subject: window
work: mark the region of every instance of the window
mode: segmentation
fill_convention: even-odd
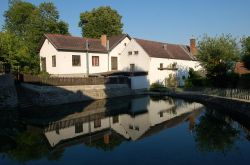
[[[72,55],[72,66],[81,66],[80,57],[80,55]]]
[[[163,69],[163,63],[160,63],[160,69]]]
[[[124,43],[124,46],[128,45],[126,44],[128,43]]]
[[[134,54],[137,55],[139,54],[139,51],[134,51]]]
[[[92,66],[99,66],[99,56],[92,56]]]
[[[129,129],[132,129],[133,131],[133,126],[131,125],[129,125]]]
[[[81,122],[79,123],[75,123],[75,133],[79,133],[83,132],[83,123]]]
[[[132,55],[132,51],[130,51],[129,50],[128,55]]]
[[[98,119],[94,120],[94,128],[102,127],[101,126],[101,119]]]
[[[163,117],[163,112],[160,112],[160,117]]]
[[[56,56],[54,54],[52,57],[52,67],[56,67]]]
[[[135,70],[135,64],[130,64],[130,72],[134,72]]]
[[[119,116],[118,115],[113,117],[113,122],[114,124],[119,122]]]
[[[135,126],[135,130],[139,131],[139,126]]]

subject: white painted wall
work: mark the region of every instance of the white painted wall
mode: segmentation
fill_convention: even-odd
[[[46,68],[48,73],[51,74],[59,74],[57,75],[64,74],[86,74],[87,70],[86,63],[86,53],[82,52],[74,52],[60,51],[56,50],[52,44],[46,39],[42,46],[40,50],[40,58],[42,57],[46,57]],[[89,53],[89,73],[95,73],[106,72],[108,69],[108,65],[107,67],[108,62],[108,58],[107,53]],[[79,66],[72,66],[72,55],[80,55],[81,65]],[[92,56],[99,56],[99,66],[92,66]],[[52,67],[52,56],[55,55],[56,57],[56,67]]]
[[[125,71],[130,71],[130,64],[135,64],[135,70],[138,71],[147,71],[149,70],[150,60],[149,56],[147,54],[139,44],[133,39],[132,39],[130,43],[128,45],[124,50],[120,58],[120,66],[121,66],[120,70]],[[130,51],[132,51],[133,53],[132,55],[128,55],[129,50]],[[134,54],[134,52],[135,51],[139,51],[139,54],[137,55]]]
[[[150,66],[149,70],[148,75],[150,82],[150,84],[157,82],[165,84],[165,79],[169,77],[169,74],[176,74],[179,81],[179,85],[182,86],[184,85],[184,79],[182,79],[183,75],[186,79],[188,76],[189,68],[194,68],[192,69],[196,70],[200,69],[199,62],[197,61],[180,60],[176,59],[157,58],[151,58],[150,62]],[[160,67],[160,63],[163,63],[163,68],[165,68],[171,64],[172,64],[176,61],[178,70],[177,71],[173,70],[159,70],[158,68]]]
[[[118,70],[120,70],[122,61],[120,59],[121,54],[126,47],[129,43],[130,41],[131,40],[127,37],[125,38],[114,48],[110,51],[109,56],[109,71],[111,71],[111,57],[117,57],[118,61]],[[125,45],[126,43],[126,46]]]

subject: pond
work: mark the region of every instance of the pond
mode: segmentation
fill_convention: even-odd
[[[37,164],[41,165],[50,164],[138,164],[249,164],[250,158],[250,127],[219,110],[212,108],[208,108],[201,104],[168,97],[144,96],[124,97],[112,99],[78,103],[47,107],[33,107],[25,109],[20,109],[16,111],[3,111],[0,120],[0,165],[17,164]]]

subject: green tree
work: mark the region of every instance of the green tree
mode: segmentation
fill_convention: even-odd
[[[21,67],[21,71],[37,73],[39,69],[39,63],[38,52],[37,50],[44,33],[51,33],[68,34],[68,24],[60,20],[59,19],[59,13],[53,3],[49,2],[42,3],[37,7],[30,3],[19,0],[13,0],[9,2],[9,9],[4,13],[5,18],[5,22],[4,29],[8,34],[14,34],[9,36],[15,37],[13,39],[9,38],[7,43],[2,45],[2,50],[7,53],[1,57],[4,58],[4,61],[8,61],[13,66],[19,65]],[[21,55],[29,56],[20,62],[21,59],[16,57],[20,57]],[[14,41],[18,42],[17,45],[12,45],[12,41]],[[11,56],[16,56],[12,62],[13,58],[5,58]],[[10,52],[10,47],[16,50]],[[13,55],[14,53],[18,53],[18,55]],[[6,38],[2,40],[6,40]]]
[[[242,56],[243,54],[242,58],[242,62],[243,61],[246,68],[250,69],[250,37],[246,37],[248,38],[243,38],[241,42],[242,44]]]
[[[234,64],[239,58],[239,52],[237,46],[236,39],[234,38],[230,35],[223,35],[216,37],[210,37],[206,35],[198,42],[198,45],[199,51],[197,57],[200,61],[202,66],[206,69],[207,78],[212,80],[216,80],[218,83],[217,79],[226,77],[226,74],[234,69]]]
[[[79,25],[82,29],[82,35],[85,37],[98,38],[103,34],[110,36],[114,35],[118,35],[122,33],[123,23],[121,22],[122,16],[115,10],[110,7],[106,6],[108,7],[100,7],[96,9],[95,8],[91,11],[87,11],[80,14],[80,20]]]
[[[213,111],[206,111],[205,115],[201,117],[198,124],[196,124],[194,137],[197,145],[197,147],[200,151],[207,152],[221,152],[225,153],[233,149],[234,146],[236,141],[239,137],[239,130],[236,129],[229,124],[231,123],[226,122],[226,121],[225,117],[217,113],[217,114]]]
[[[15,34],[7,32],[0,32],[0,61],[2,61],[10,64],[13,69],[15,70],[20,69],[20,71],[24,72],[28,72],[29,68],[33,65],[35,61],[28,55],[29,49],[25,43],[24,41],[17,37],[16,36]]]

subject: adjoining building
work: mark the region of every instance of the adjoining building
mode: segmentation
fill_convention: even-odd
[[[131,82],[136,89],[144,88],[148,88],[151,83],[160,83],[166,85],[169,78],[176,78],[179,86],[183,86],[185,80],[188,76],[189,67],[197,70],[201,68],[195,56],[197,53],[195,39],[190,39],[190,46],[165,43],[140,39],[132,38],[127,34],[108,37],[106,35],[102,35],[100,39],[87,38],[68,36],[56,34],[45,34],[40,49],[40,62],[41,70],[47,72],[53,76],[58,76],[65,77],[69,76],[74,77],[82,77],[92,75],[104,75],[104,73],[109,73],[105,75],[120,75],[116,73],[129,73],[142,72],[148,74],[134,78]]]

